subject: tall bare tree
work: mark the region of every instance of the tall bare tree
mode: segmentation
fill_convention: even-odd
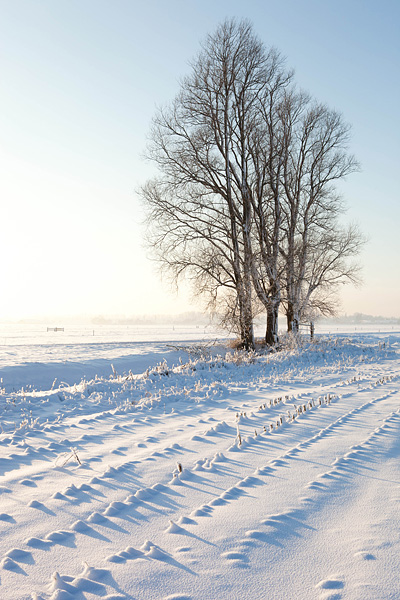
[[[312,101],[306,96],[299,94],[295,103],[290,105],[285,121],[287,126],[285,136],[286,140],[285,161],[283,176],[285,195],[283,206],[284,217],[282,223],[284,233],[281,251],[285,264],[284,285],[288,331],[298,332],[301,311],[318,289],[336,285],[340,281],[355,280],[356,268],[347,264],[349,255],[358,253],[362,244],[362,237],[356,228],[350,228],[344,233],[338,223],[338,217],[344,209],[335,187],[336,182],[358,169],[358,163],[352,155],[348,154],[349,128],[340,114]]]
[[[243,345],[248,349],[254,346],[252,303],[254,272],[252,233],[254,218],[254,192],[264,196],[265,163],[257,154],[254,144],[266,127],[261,122],[263,102],[274,89],[289,79],[283,72],[282,61],[276,50],[267,51],[254,34],[251,25],[245,21],[228,20],[219,27],[214,35],[208,36],[201,52],[192,65],[192,73],[183,80],[180,92],[170,109],[160,110],[154,121],[149,155],[161,172],[161,177],[148,183],[142,191],[152,228],[151,244],[158,249],[160,258],[176,276],[186,272],[196,282],[214,281],[214,289],[225,285],[235,290]]]

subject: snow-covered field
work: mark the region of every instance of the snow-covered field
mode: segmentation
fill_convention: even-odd
[[[399,600],[400,534],[400,332],[390,328],[385,331],[333,331],[313,343],[275,353],[247,357],[228,348],[211,333],[197,328],[180,331],[171,327],[164,332],[143,333],[142,340],[121,329],[106,334],[92,333],[49,337],[37,331],[31,335],[0,331],[0,376],[3,382],[0,397],[0,596],[1,600],[43,599],[60,600],[209,600],[213,599],[290,600]]]

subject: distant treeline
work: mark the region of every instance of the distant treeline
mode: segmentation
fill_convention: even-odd
[[[193,325],[208,325],[210,322],[210,316],[200,312],[196,312],[187,312],[175,315],[162,314],[154,315],[142,315],[127,317],[113,317],[97,316],[91,319],[91,323],[95,325],[140,325],[144,326],[160,324]]]
[[[60,316],[55,319],[54,317],[29,318],[21,319],[17,321],[0,320],[0,323],[12,323],[22,325],[27,325],[57,323],[64,325],[67,323],[101,325],[120,325],[147,326],[164,324],[175,325],[212,325],[217,326],[219,314],[206,314],[201,312],[191,311],[174,315],[164,314],[127,316],[108,316],[98,315],[93,317],[85,316],[76,317],[68,316]],[[388,317],[372,315],[361,313],[355,313],[351,315],[341,315],[331,318],[320,318],[316,320],[320,323],[358,324],[379,323],[400,325],[400,317]],[[264,321],[264,315],[260,315],[257,319],[258,325]]]
[[[376,323],[389,324],[400,324],[400,318],[390,317],[377,316],[360,313],[355,313],[351,315],[344,315],[329,319],[320,319],[319,322],[330,322],[341,323],[345,324],[349,323],[360,324]]]

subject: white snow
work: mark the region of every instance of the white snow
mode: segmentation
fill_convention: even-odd
[[[286,600],[386,600],[399,598],[400,554],[398,519],[400,503],[400,332],[332,332],[329,337],[276,353],[247,356],[229,349],[220,341],[211,346],[212,334],[194,329],[178,332],[170,327],[169,336],[145,335],[138,341],[132,341],[132,331],[81,339],[10,336],[0,349],[0,426],[0,600],[123,600],[200,600],[217,599]],[[201,343],[206,347],[203,357],[197,348]]]

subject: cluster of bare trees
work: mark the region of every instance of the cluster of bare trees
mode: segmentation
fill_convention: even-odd
[[[285,311],[289,331],[298,331],[300,321],[310,312],[331,313],[335,305],[335,293],[340,283],[356,280],[358,268],[350,261],[359,251],[362,239],[356,227],[340,227],[339,217],[344,208],[335,188],[336,182],[358,168],[355,159],[347,151],[349,128],[338,113],[319,103],[297,88],[279,53],[273,49],[267,50],[255,35],[251,25],[245,21],[228,20],[207,38],[187,77],[182,81],[180,91],[170,107],[158,111],[154,120],[148,154],[158,167],[160,175],[144,184],[141,192],[148,219],[150,244],[163,264],[176,279],[183,275],[191,281],[196,292],[205,296],[230,324],[235,323],[244,348],[254,348],[253,318],[263,310],[267,315],[266,343],[273,345],[278,342],[278,311]]]

